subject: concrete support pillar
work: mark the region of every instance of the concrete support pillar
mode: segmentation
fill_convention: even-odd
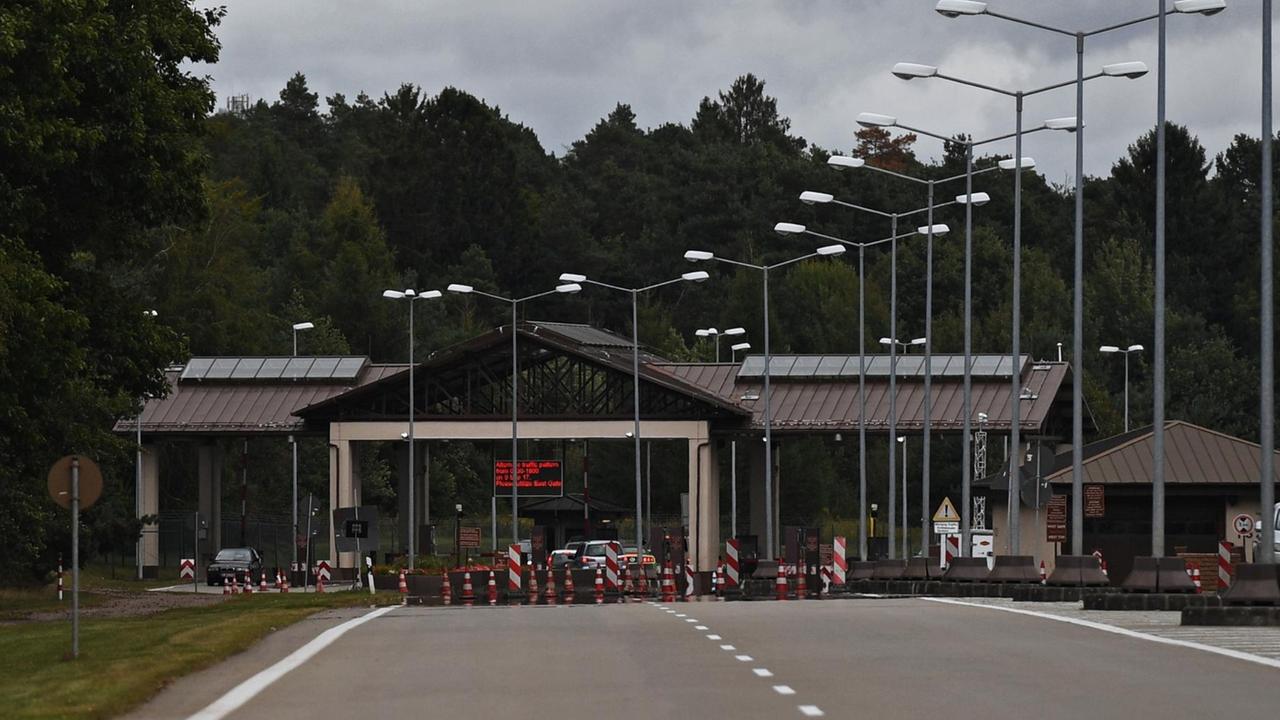
[[[141,499],[141,515],[156,515],[159,511],[159,468],[158,449],[155,444],[144,444],[142,448]],[[141,546],[142,550],[142,561],[144,577],[157,577],[160,563],[159,542],[159,523],[151,523],[143,527]]]
[[[337,553],[332,522],[332,509],[358,506],[361,501],[361,486],[358,471],[359,462],[358,451],[359,445],[349,440],[330,441],[330,528],[330,544],[329,561],[334,568],[356,568],[356,557],[354,552]]]
[[[690,499],[688,536],[692,555],[690,561],[699,572],[713,570],[717,559],[720,534],[719,490],[720,480],[715,444],[710,441],[706,423],[699,423],[699,434],[688,439],[688,458],[689,478],[688,495]]]
[[[221,447],[215,443],[208,443],[198,448],[198,510],[201,518],[207,525],[206,533],[200,537],[201,554],[214,555],[222,546],[221,526],[222,494],[222,483],[224,463],[224,455]],[[202,560],[198,560],[197,565],[202,567]]]

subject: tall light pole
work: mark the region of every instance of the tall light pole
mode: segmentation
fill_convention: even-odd
[[[908,485],[907,437],[905,435],[897,436],[897,442],[901,444],[902,458],[901,456],[902,470],[902,505],[904,519],[907,515],[907,509],[909,500]],[[902,554],[904,559],[910,559],[909,525],[904,521],[902,541]]]
[[[640,389],[638,323],[638,295],[680,282],[703,282],[710,276],[704,271],[684,272],[680,277],[640,287],[628,288],[591,279],[584,275],[572,273],[561,273],[560,281],[577,285],[583,283],[630,294],[631,308],[633,351],[633,429],[635,496],[635,525],[637,554],[642,563],[643,541],[643,514],[642,491],[641,450]]]
[[[1274,563],[1275,514],[1274,509],[1274,351],[1273,260],[1272,135],[1272,0],[1262,0],[1262,56],[1261,169],[1260,188],[1261,192],[1260,255],[1261,274],[1260,285],[1260,451],[1261,455],[1260,472],[1261,546],[1257,562]]]
[[[1160,12],[1087,31],[1060,28],[1003,14],[988,9],[988,3],[974,0],[939,0],[935,8],[938,13],[949,18],[977,15],[985,15],[1075,39],[1076,59],[1076,116],[1083,125],[1083,84],[1087,79],[1083,73],[1083,57],[1086,38],[1158,19],[1159,37],[1157,154],[1156,286],[1157,290],[1154,388],[1157,406],[1154,442],[1153,513],[1159,508],[1161,534],[1163,525],[1163,338],[1163,176],[1164,50],[1165,0],[1158,0]],[[1076,141],[1075,190],[1073,327],[1073,361],[1076,380],[1073,384],[1072,515],[1072,549],[1077,556],[1083,553],[1083,399],[1083,133],[1078,131]],[[1174,11],[1181,14],[1213,15],[1225,9],[1225,0],[1175,0]],[[1163,534],[1159,550],[1156,555],[1163,555]],[[1135,67],[1140,63],[1118,63]],[[1156,529],[1153,517],[1153,538]]]
[[[1109,354],[1116,353],[1123,353],[1124,359],[1124,431],[1128,432],[1130,428],[1129,407],[1129,354],[1136,352],[1140,352],[1144,350],[1143,346],[1139,344],[1134,344],[1124,348],[1108,345],[1099,347],[1100,352]]]
[[[143,456],[142,433],[142,416],[146,400],[145,396],[140,399],[140,407],[136,422],[135,477],[135,518],[140,518],[144,515],[143,504],[143,491],[142,468]],[[143,545],[140,533],[135,543],[136,576],[138,580],[143,580]],[[142,317],[154,319],[158,316],[158,312],[152,308],[142,311]],[[198,556],[195,562],[199,563]],[[197,526],[196,533],[200,530]]]
[[[383,292],[383,297],[395,301],[406,301],[409,306],[409,374],[408,449],[408,523],[407,536],[409,569],[415,569],[415,486],[417,478],[414,465],[415,425],[415,418],[417,407],[414,385],[415,366],[414,361],[415,328],[414,319],[414,306],[417,300],[437,299],[443,295],[439,290],[430,290],[420,293],[410,287],[403,290],[388,289]],[[357,577],[361,571],[357,566]]]
[[[866,502],[865,449],[865,320],[864,313],[865,249],[887,242],[892,243],[891,260],[894,276],[891,282],[891,294],[892,322],[896,323],[896,240],[925,234],[930,238],[929,251],[930,259],[932,254],[932,237],[950,232],[946,224],[931,224],[917,228],[916,232],[863,243],[855,242],[808,230],[805,226],[792,223],[777,223],[774,230],[782,235],[803,233],[859,249],[859,446],[860,450],[859,473],[859,506],[860,510],[859,549],[860,557],[866,561],[865,507]],[[800,194],[800,200],[808,204],[823,204],[830,203],[891,219],[891,226],[895,232],[898,218],[927,211],[931,221],[933,209],[967,201],[958,196],[956,200],[903,213],[887,213],[836,199],[830,194],[807,191]],[[890,435],[891,439],[896,425],[896,387],[891,377]],[[929,378],[925,377],[926,413],[925,428],[929,427]],[[926,282],[926,295],[931,297],[932,285],[931,262]],[[890,503],[890,531],[894,528],[896,504]],[[893,487],[892,447],[890,443],[889,487]],[[984,192],[973,199],[980,204],[987,200]],[[904,511],[903,520],[904,527],[909,523]],[[926,316],[931,315],[931,307],[926,305]],[[926,318],[926,328],[930,324]]]
[[[903,355],[912,346],[922,345],[927,342],[925,338],[916,338],[909,341],[901,341],[893,337],[880,338],[880,344],[890,347],[891,353],[891,371],[890,378],[892,387],[895,381],[898,357],[893,351],[899,348],[903,349]],[[909,559],[909,523],[907,519],[907,508],[905,438],[899,441],[903,443],[903,459],[902,552],[903,559]],[[892,535],[894,530],[892,519],[892,511],[896,494],[891,477],[890,488],[890,499],[891,521],[889,529],[889,548],[893,547]],[[892,443],[895,438],[897,429],[892,421],[889,434],[890,442],[890,450],[889,454],[891,459],[894,453]]]
[[[291,545],[293,546],[291,570],[296,571],[298,562],[298,451],[296,438],[290,433],[288,440],[291,450],[292,465],[291,469],[292,491],[291,515],[292,519],[292,534]],[[297,338],[298,332],[314,329],[314,322],[306,321],[291,324],[293,344],[292,356],[296,357],[298,353],[298,343]]]
[[[764,509],[766,528],[766,549],[768,558],[775,556],[772,501],[773,489],[771,391],[770,375],[771,371],[769,301],[769,275],[771,271],[812,258],[836,256],[845,253],[845,246],[837,244],[817,248],[815,252],[769,265],[760,265],[722,258],[709,251],[691,250],[685,252],[684,258],[691,262],[714,261],[761,272],[763,288],[764,375],[765,473]]]
[[[512,543],[519,543],[518,512],[518,482],[519,478],[518,455],[518,375],[519,370],[518,355],[518,308],[521,303],[555,294],[575,293],[581,291],[581,286],[574,283],[560,284],[552,290],[537,293],[521,298],[510,298],[476,289],[470,285],[454,283],[447,286],[447,291],[459,294],[474,294],[511,305],[511,421],[512,425],[511,446],[512,516]]]

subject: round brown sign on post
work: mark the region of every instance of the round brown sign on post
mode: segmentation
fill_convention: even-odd
[[[67,455],[55,462],[48,474],[48,488],[51,498],[63,508],[70,508],[71,500],[71,474],[73,457],[78,460],[79,472],[79,505],[82,510],[93,505],[101,495],[103,483],[102,476],[99,468],[93,460],[83,455]]]

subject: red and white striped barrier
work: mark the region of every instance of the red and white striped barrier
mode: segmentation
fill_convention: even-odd
[[[835,585],[842,586],[846,584],[847,574],[846,538],[843,536],[835,536],[833,539],[833,576],[832,581]]]
[[[695,596],[695,576],[691,565],[687,564],[685,566],[685,589],[684,594],[685,598],[689,598]]]
[[[960,549],[961,535],[957,534],[948,534],[943,536],[943,548],[941,560],[941,568],[945,570],[948,568],[953,559],[960,556]]]
[[[180,572],[179,577],[183,580],[195,580],[195,559],[183,558],[180,561]],[[58,569],[61,573],[61,568]]]
[[[519,596],[521,591],[522,579],[521,550],[518,544],[511,544],[508,549],[508,598],[514,598],[518,602]]]
[[[735,538],[731,538],[726,542],[725,585],[725,589],[734,588],[739,587],[740,583],[740,541]]]
[[[1230,587],[1232,579],[1232,573],[1231,552],[1234,545],[1228,541],[1222,541],[1219,543],[1217,567],[1218,589],[1220,593]]]
[[[667,603],[676,601],[675,583],[673,571],[669,560],[663,568],[661,583],[661,601]]]
[[[331,569],[327,560],[319,560],[315,566],[315,574],[318,582],[322,580],[327,583],[332,581]]]
[[[606,584],[606,589],[611,592],[619,592],[621,589],[619,582],[620,578],[618,557],[620,549],[619,543],[614,542],[609,542],[606,546],[606,563],[604,580]]]

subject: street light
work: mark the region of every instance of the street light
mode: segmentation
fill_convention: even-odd
[[[1164,496],[1164,256],[1165,145],[1164,134],[1165,112],[1165,2],[1160,0],[1158,13],[1087,31],[1073,31],[990,11],[987,3],[974,0],[939,0],[934,10],[947,18],[975,15],[985,15],[1073,38],[1076,49],[1076,118],[1083,124],[1084,47],[1086,38],[1153,20],[1158,20],[1156,217],[1155,262],[1155,345],[1153,375],[1154,407],[1153,466],[1153,556],[1163,556]],[[1074,210],[1073,362],[1076,377],[1083,377],[1083,133],[1078,131],[1076,139]],[[1073,417],[1072,478],[1072,549],[1077,556],[1083,553],[1083,407],[1081,382],[1074,382],[1072,394]],[[1173,5],[1175,14],[1210,16],[1225,10],[1225,0],[1176,0]],[[1135,77],[1137,63],[1119,63],[1103,67],[1122,77]]]
[[[769,305],[769,272],[802,261],[819,257],[831,257],[845,253],[845,246],[838,244],[819,247],[811,253],[769,265],[760,265],[722,258],[709,251],[689,250],[684,253],[684,258],[691,262],[714,261],[760,271],[763,279],[764,365],[765,477],[764,509],[766,528],[766,557],[774,555],[772,495],[773,491],[771,395],[770,373],[771,369]]]
[[[897,436],[897,442],[901,444],[902,483],[902,506],[904,519],[907,515],[908,501],[909,496],[908,489],[908,470],[907,447],[907,436]],[[910,555],[909,527],[904,521],[902,541],[902,554],[904,559],[908,559]],[[927,540],[927,534],[921,536]]]
[[[740,351],[745,351],[750,349],[751,347],[750,343],[746,342],[738,343],[731,346],[732,356],[733,363],[736,363],[736,353]]]
[[[1261,111],[1260,246],[1260,414],[1260,499],[1261,515],[1260,534],[1265,540],[1260,545],[1258,563],[1275,563],[1274,544],[1275,517],[1274,510],[1274,472],[1272,461],[1274,454],[1274,316],[1273,233],[1272,160],[1272,0],[1262,0],[1262,107]]]
[[[135,517],[140,518],[144,515],[143,504],[143,493],[142,468],[143,456],[142,433],[142,414],[145,409],[146,396],[140,399],[140,409],[136,421],[135,494]],[[141,533],[135,543],[136,572],[138,581],[143,579],[143,554]],[[142,317],[154,320],[159,314],[155,309],[146,309],[142,311]],[[198,556],[195,562],[199,563]],[[295,521],[295,534],[296,532],[296,519]]]
[[[719,362],[720,357],[719,353],[720,341],[720,336],[735,336],[745,334],[745,329],[741,327],[730,328],[722,331],[714,327],[695,330],[695,335],[699,337],[715,337],[715,361]]]
[[[1134,344],[1122,349],[1117,346],[1106,345],[1099,348],[1100,352],[1109,354],[1118,353],[1123,353],[1124,359],[1124,431],[1128,432],[1130,428],[1129,413],[1129,354],[1136,352],[1140,352],[1144,350],[1143,346],[1139,344]]]
[[[572,273],[563,273],[560,277],[560,281],[572,283],[575,288],[580,289],[580,282],[630,294],[631,300],[633,355],[633,430],[630,434],[633,439],[634,449],[634,468],[636,503],[635,524],[637,553],[642,561],[643,546],[643,523],[641,452],[639,348],[638,331],[638,298],[639,294],[677,283],[684,282],[701,282],[708,279],[709,275],[706,271],[683,272],[680,277],[636,288],[627,288],[591,279],[584,275]]]
[[[520,544],[518,521],[518,368],[518,308],[521,303],[555,294],[577,293],[582,287],[576,282],[570,281],[557,285],[554,289],[537,293],[521,298],[511,298],[479,290],[470,285],[454,283],[447,286],[446,291],[459,294],[474,294],[511,305],[511,419],[512,423],[511,446],[512,518],[512,543]]]
[[[443,294],[438,290],[430,290],[420,293],[411,288],[401,290],[388,289],[381,294],[386,299],[407,301],[409,306],[409,389],[408,438],[409,442],[408,471],[409,475],[408,490],[408,532],[407,536],[409,569],[415,569],[415,512],[414,489],[416,478],[414,463],[416,396],[414,390],[414,345],[415,341],[414,306],[416,301],[440,298]],[[296,474],[296,443],[294,446]],[[361,571],[357,566],[356,571],[358,577]],[[296,521],[296,496],[295,498],[295,523]],[[429,520],[429,506],[426,514]]]
[[[301,322],[292,324],[293,346],[293,356],[297,356],[298,351],[297,346],[297,333],[300,331],[304,331],[314,329],[314,323],[307,321],[309,322]]]

